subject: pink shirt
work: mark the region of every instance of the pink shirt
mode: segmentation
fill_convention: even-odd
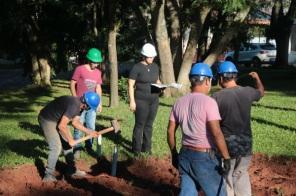
[[[86,65],[81,65],[76,68],[72,77],[72,80],[74,80],[77,82],[76,85],[76,93],[78,97],[82,96],[85,92],[90,91],[96,92],[96,86],[102,84],[101,72],[99,69],[89,70],[87,69]]]
[[[221,119],[216,101],[212,98],[206,95],[199,93],[191,93],[184,96],[177,100],[172,109],[170,116],[170,121],[174,121],[180,125],[182,132],[182,144],[201,148],[210,148],[214,146],[212,136],[209,130],[207,130],[206,123],[209,121],[217,120],[221,120]]]

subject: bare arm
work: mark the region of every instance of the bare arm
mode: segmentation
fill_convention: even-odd
[[[100,97],[100,101],[99,108],[98,107],[99,112],[102,112],[102,89],[100,84],[99,83],[96,87],[96,92],[99,96]]]
[[[259,75],[255,72],[250,72],[249,75],[254,79],[256,83],[256,87],[260,92],[261,97],[265,96],[264,95],[264,87],[260,79]]]
[[[176,139],[175,134],[178,127],[178,124],[175,122],[170,120],[168,125],[167,132],[167,141],[172,154],[177,151],[176,148]]]
[[[136,105],[135,101],[134,92],[135,80],[131,79],[128,79],[128,88],[129,102],[129,106],[131,111],[135,111],[136,109]]]
[[[61,135],[69,144],[71,146],[73,146],[75,141],[74,140],[68,127],[69,126],[67,126],[70,121],[70,119],[68,117],[64,116],[63,115],[58,125],[58,128]]]
[[[224,136],[220,128],[220,125],[218,120],[213,120],[215,121],[209,121],[208,120],[207,125],[213,136],[214,140],[215,143],[219,151],[224,159],[228,159],[230,158],[229,154],[225,141]]]
[[[72,123],[73,127],[87,134],[92,135],[90,134],[94,133],[94,131],[90,129],[89,129],[84,126],[83,125],[80,121],[80,117],[79,116],[75,116],[72,121]]]
[[[71,93],[73,96],[77,96],[76,91],[76,85],[77,81],[73,80],[71,80],[70,83],[70,89]]]
[[[168,125],[167,132],[167,140],[171,153],[172,164],[177,170],[178,168],[179,163],[178,158],[178,152],[176,148],[176,136],[175,134],[177,129],[179,125],[175,122],[170,120]]]

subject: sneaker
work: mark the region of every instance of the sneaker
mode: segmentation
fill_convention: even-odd
[[[75,173],[71,174],[71,177],[85,177],[87,175],[85,171],[83,171],[76,169]]]
[[[45,174],[44,178],[41,180],[44,182],[56,182],[57,180],[55,176],[51,174]]]

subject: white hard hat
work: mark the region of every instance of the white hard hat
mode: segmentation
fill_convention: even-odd
[[[144,45],[141,50],[141,54],[146,57],[153,57],[157,56],[157,53],[155,48],[152,44],[148,43],[144,44]]]

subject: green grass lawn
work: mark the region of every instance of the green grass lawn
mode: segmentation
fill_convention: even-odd
[[[20,164],[28,163],[32,164],[37,159],[42,159],[44,162],[47,158],[47,145],[43,137],[37,121],[37,116],[40,109],[49,101],[61,95],[70,95],[68,81],[64,80],[53,80],[53,89],[47,90],[38,88],[30,87],[18,90],[1,92],[0,97],[0,167],[13,166]],[[270,155],[281,155],[285,156],[296,157],[296,89],[295,70],[290,69],[288,70],[259,70],[267,90],[264,98],[253,106],[252,113],[252,123],[254,142],[254,151]],[[134,115],[129,111],[127,102],[121,101],[119,107],[113,108],[107,107],[108,101],[107,94],[103,98],[103,110],[97,119],[97,129],[110,126],[110,120],[114,118],[122,119],[121,126],[120,150],[119,153],[121,160],[132,156],[130,149],[131,139],[134,122]],[[153,141],[153,152],[154,156],[161,157],[168,155],[169,151],[166,140],[166,131],[170,109],[176,98],[161,98],[158,113],[154,124]],[[114,145],[114,137],[111,133],[103,136],[103,152],[106,157],[110,159]],[[84,154],[81,156],[87,160],[94,160],[89,156]],[[239,81],[242,83],[248,83],[248,81]],[[178,134],[178,141],[180,141],[180,134]]]

